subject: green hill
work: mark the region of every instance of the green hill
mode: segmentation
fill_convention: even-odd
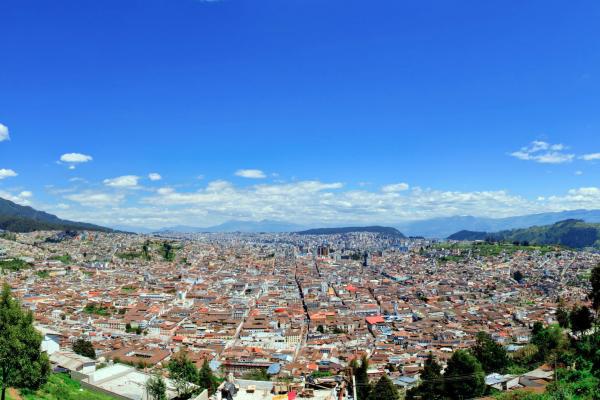
[[[490,235],[486,232],[482,232],[465,230],[460,231],[453,234],[448,237],[449,240],[466,241],[484,240]]]
[[[400,232],[396,229],[391,227],[377,226],[368,226],[366,227],[351,227],[329,228],[321,228],[313,229],[297,232],[298,234],[303,235],[324,235],[341,234],[358,232],[362,232],[377,233],[390,236],[396,236],[402,238],[406,237]]]
[[[32,207],[19,205],[6,199],[0,198],[0,229],[13,232],[30,232],[40,230],[80,230],[113,231],[110,229],[87,223],[77,222],[61,219],[54,215],[41,211],[36,210]]]
[[[528,228],[502,231],[494,233],[462,231],[452,235],[447,239],[454,240],[481,240],[488,239],[496,241],[527,243],[542,245],[560,245],[572,248],[578,248],[593,247],[600,248],[600,224],[592,224],[576,219],[568,219],[551,225],[539,226],[535,226]]]
[[[40,389],[34,392],[23,390],[20,395],[23,400],[116,400],[115,398],[104,394],[95,392],[81,388],[80,383],[72,379],[67,374],[52,374],[49,378],[48,382]],[[17,400],[15,399],[9,398],[9,400]]]

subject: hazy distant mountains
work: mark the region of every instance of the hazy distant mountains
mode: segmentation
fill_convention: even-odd
[[[264,220],[260,221],[229,221],[215,226],[207,227],[176,226],[162,229],[158,232],[174,232],[197,233],[237,232],[249,233],[254,232],[276,233],[279,232],[292,232],[307,228],[295,224],[278,221]]]
[[[61,219],[54,215],[41,211],[36,210],[28,206],[22,206],[6,199],[0,198],[0,229],[15,232],[28,232],[40,230],[82,230],[111,231],[111,229],[91,224],[71,221]]]
[[[567,219],[577,219],[592,223],[600,222],[600,210],[576,210],[560,212],[536,214],[496,219],[467,216],[459,216],[416,221],[399,224],[394,224],[394,228],[408,236],[423,236],[429,238],[445,238],[461,230],[487,233],[513,229],[547,225]],[[159,232],[187,232],[191,233],[206,232],[294,232],[309,230],[314,227],[303,226],[287,222],[267,220],[259,221],[237,221],[233,220],[219,225],[208,227],[176,226],[163,229]],[[146,230],[129,228],[129,230],[143,232]],[[126,226],[120,229],[128,230]]]
[[[587,223],[581,220],[569,219],[549,225],[501,231],[492,233],[468,231],[464,230],[449,236],[448,239],[455,240],[482,240],[491,239],[499,241],[513,242],[548,245],[557,244],[573,248],[600,247],[600,224],[595,224]]]
[[[536,214],[496,219],[492,218],[483,218],[468,216],[460,216],[425,220],[396,225],[394,226],[405,234],[411,236],[423,236],[431,238],[445,238],[461,230],[481,232],[494,232],[534,226],[540,226],[553,224],[559,221],[570,219],[582,220],[591,223],[600,223],[600,210],[575,210],[560,212]]]

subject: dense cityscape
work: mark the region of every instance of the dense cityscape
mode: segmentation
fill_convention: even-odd
[[[146,399],[146,381],[156,373],[166,376],[169,399],[185,394],[168,367],[175,360],[184,358],[200,369],[207,363],[219,387],[204,394],[222,397],[231,382],[236,399],[265,399],[292,392],[301,397],[320,399],[348,399],[353,397],[352,375],[357,363],[368,359],[367,380],[374,383],[386,375],[402,395],[417,386],[429,356],[444,366],[456,351],[473,348],[481,331],[506,350],[509,357],[520,358],[532,339],[532,329],[536,323],[546,326],[558,323],[557,309],[568,310],[588,302],[590,270],[600,262],[600,253],[543,245],[442,241],[366,232],[319,235],[287,233],[128,234],[85,231],[4,234],[0,242],[3,276],[22,305],[34,312],[36,329],[44,334],[43,347],[55,367],[74,373],[86,388],[129,399]],[[553,367],[539,362],[537,369],[516,368],[486,375],[487,389],[505,390],[545,388],[553,379]],[[90,343],[93,350],[87,357],[75,353],[76,343]]]

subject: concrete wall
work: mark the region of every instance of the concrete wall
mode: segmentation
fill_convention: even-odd
[[[208,400],[208,391],[205,389],[203,392],[193,399],[194,400]]]

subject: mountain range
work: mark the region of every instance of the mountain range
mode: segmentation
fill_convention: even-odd
[[[397,224],[393,225],[408,236],[422,236],[430,238],[445,238],[461,230],[484,232],[493,232],[553,224],[560,221],[571,219],[582,220],[589,223],[600,223],[600,210],[574,210],[568,211],[533,214],[503,218],[490,218],[467,216],[459,216],[431,219]]]
[[[445,238],[461,230],[481,232],[492,232],[552,224],[559,221],[570,219],[577,219],[592,223],[600,222],[600,210],[575,210],[569,211],[534,214],[503,218],[491,218],[467,216],[459,216],[429,219],[390,225],[407,236],[421,236],[429,238]],[[315,228],[281,221],[264,220],[260,221],[240,221],[232,220],[219,225],[207,227],[175,226],[159,230],[159,232],[185,232],[189,233],[208,232],[296,232]],[[140,232],[149,232],[141,228],[119,227],[119,229]],[[335,225],[325,228],[337,228]],[[350,226],[350,225],[341,224],[337,226]]]
[[[106,231],[113,231],[111,229],[92,224],[65,220],[61,219],[54,215],[41,211],[36,210],[32,207],[19,205],[6,199],[0,198],[0,229],[15,232],[28,232],[40,230],[83,230]]]
[[[272,233],[283,232],[293,232],[307,228],[305,227],[291,223],[270,220],[252,221],[241,221],[231,220],[218,225],[207,227],[196,227],[181,225],[165,228],[158,231],[159,233],[166,232],[202,233],[235,232],[241,232],[245,233],[258,232]]]
[[[462,237],[479,238],[492,232],[499,232],[532,227],[550,225],[560,221],[569,220],[577,220],[589,223],[600,223],[600,210],[574,210],[568,211],[525,215],[498,219],[468,216],[459,216],[422,220],[396,224],[391,228],[408,236],[421,236],[431,238],[444,238],[464,230]],[[48,213],[36,210],[32,207],[19,205],[11,201],[0,198],[0,229],[18,232],[26,232],[38,230],[53,230],[80,229],[104,231],[114,230],[144,233],[150,233],[156,230],[123,226],[108,228],[88,223],[65,220]],[[300,232],[311,230],[312,227],[281,221],[268,220],[254,221],[231,220],[218,225],[206,227],[181,226],[175,226],[158,230],[158,232],[263,232],[273,233],[278,232]],[[371,227],[354,227],[350,229],[361,231]],[[321,229],[349,229],[329,226]]]

